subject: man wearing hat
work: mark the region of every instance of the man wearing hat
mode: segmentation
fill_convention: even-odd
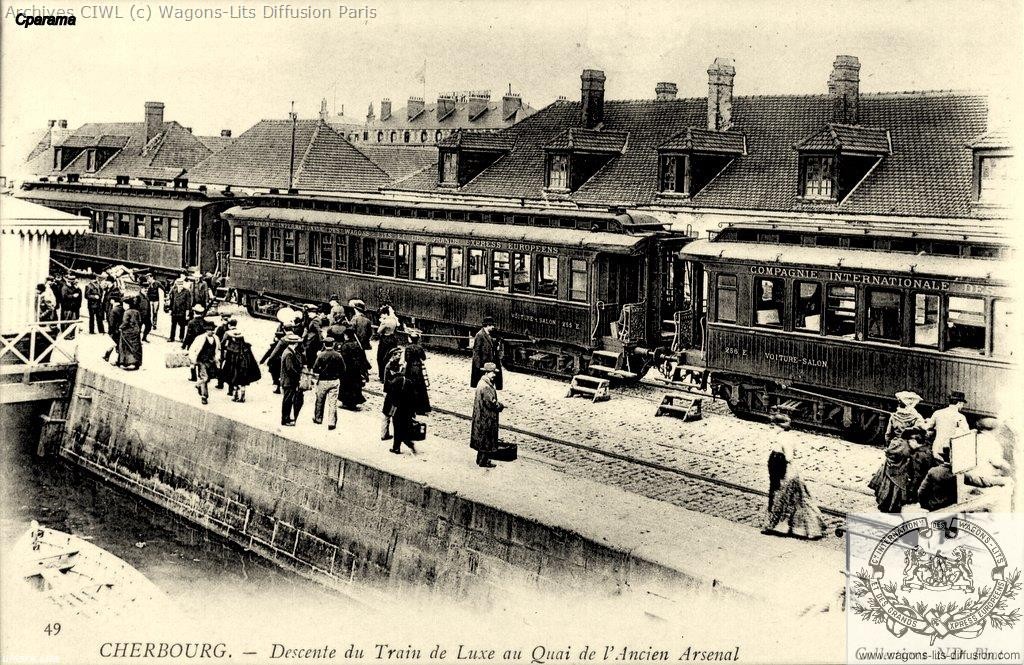
[[[496,366],[496,373],[493,383],[496,390],[502,389],[502,377],[501,364],[497,342],[494,337],[495,326],[493,318],[488,316],[483,319],[482,327],[475,336],[473,341],[471,386],[475,388],[484,372],[484,367],[488,362]]]
[[[193,305],[202,305],[202,310],[204,317],[208,310],[212,300],[212,296],[209,284],[203,279],[202,275],[197,272],[192,277],[193,282],[191,287]]]
[[[86,286],[84,292],[86,302],[89,315],[89,334],[96,332],[104,334],[104,325],[103,302],[104,291],[99,274],[94,273],[91,280]]]
[[[359,342],[364,351],[371,348],[370,341],[374,331],[371,320],[365,314],[365,304],[360,300],[353,300],[348,304],[353,308],[354,313],[351,319],[351,325],[355,333],[356,338]]]
[[[949,396],[949,405],[941,409],[936,410],[927,424],[929,428],[934,428],[934,438],[932,446],[933,453],[937,459],[941,459],[942,450],[950,450],[951,440],[968,432],[970,428],[967,420],[962,411],[966,401],[964,393],[957,391],[952,391]]]
[[[169,295],[168,310],[171,316],[171,323],[169,341],[173,342],[180,329],[180,338],[183,342],[186,334],[186,324],[193,311],[193,297],[191,289],[186,280],[184,272],[180,278],[174,282]],[[198,310],[202,312],[202,306]]]
[[[204,333],[207,322],[202,314],[203,306],[198,304],[193,306],[193,316],[185,326],[182,336],[182,349],[190,349],[194,341]],[[196,368],[193,363],[190,381],[197,380]],[[209,322],[212,332],[213,330],[213,323]]]
[[[304,402],[303,393],[300,389],[300,383],[303,366],[302,359],[297,347],[303,339],[294,333],[288,333],[282,340],[286,346],[281,356],[279,381],[283,393],[282,400],[282,413],[281,424],[285,426],[294,426]]]
[[[328,337],[323,340],[323,348],[318,354],[312,369],[315,386],[315,408],[313,420],[314,424],[323,424],[325,406],[327,411],[328,430],[335,430],[337,422],[337,416],[338,394],[341,378],[345,370],[345,364],[341,355],[335,348],[335,341],[332,337]]]
[[[477,451],[476,462],[478,466],[488,468],[496,466],[490,461],[490,453],[498,449],[499,413],[505,408],[498,400],[494,382],[499,370],[495,363],[487,362],[481,368],[481,375],[477,381],[472,420],[470,448]]]
[[[78,285],[77,279],[70,272],[65,275],[61,289],[61,298],[60,305],[62,313],[62,320],[77,320],[80,316],[80,308],[82,303],[83,293],[81,289]]]
[[[208,385],[210,378],[220,361],[221,349],[220,342],[215,333],[214,324],[198,317],[194,320],[202,321],[204,331],[194,339],[189,348],[189,355],[194,368],[197,384],[196,388],[201,398],[202,404],[207,404],[209,396]]]
[[[123,321],[124,314],[124,310],[121,303],[121,293],[118,291],[108,294],[107,323],[107,329],[109,335],[113,341],[113,345],[103,356],[103,360],[109,360],[110,356],[118,349],[120,342],[120,328]]]

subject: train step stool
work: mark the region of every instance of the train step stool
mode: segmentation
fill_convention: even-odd
[[[592,352],[591,359],[587,370],[597,374],[608,379],[630,379],[637,378],[637,374],[621,368],[624,364],[623,359],[623,354],[612,351],[604,350],[597,350]]]
[[[702,419],[702,398],[694,395],[678,394],[666,394],[663,399],[656,412],[654,417],[663,416],[671,416],[683,419],[685,421],[693,421]]]
[[[608,379],[586,375],[574,375],[571,381],[566,397],[572,397],[576,395],[591,396],[594,403],[610,399],[610,382]]]

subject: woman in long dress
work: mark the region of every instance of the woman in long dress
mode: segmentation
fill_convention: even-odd
[[[350,410],[357,410],[359,405],[367,401],[362,393],[362,387],[368,378],[369,364],[363,349],[352,329],[347,329],[344,333],[344,342],[339,350],[345,366],[340,382],[338,399],[344,408]]]
[[[419,343],[419,333],[414,331],[409,333],[410,343],[404,348],[404,356],[406,368],[406,373],[410,383],[409,388],[414,409],[417,415],[425,415],[431,411],[428,389],[427,376],[424,364],[426,359],[426,354],[423,348]]]
[[[885,434],[886,445],[894,438],[902,435],[903,431],[912,427],[927,429],[926,421],[916,408],[922,397],[911,391],[902,391],[895,394],[899,407],[890,415]]]
[[[224,379],[229,388],[228,394],[232,396],[232,401],[245,402],[246,387],[260,379],[262,375],[251,348],[251,344],[246,341],[240,331],[233,329],[226,332],[222,351],[224,359],[223,365]]]
[[[123,302],[124,310],[123,318],[119,327],[118,350],[118,364],[128,370],[138,370],[142,363],[141,317],[134,298],[125,298]]]
[[[776,438],[777,451],[781,453],[785,460],[785,471],[771,507],[763,532],[790,535],[810,539],[818,539],[824,535],[826,526],[820,510],[814,502],[808,487],[799,474],[799,469],[796,463],[797,452],[795,442],[789,437]],[[790,423],[788,418],[782,417],[776,422],[784,431],[788,431]]]
[[[391,351],[399,345],[398,338],[396,332],[401,324],[390,305],[383,305],[380,310],[380,322],[377,330],[378,342],[376,355],[379,378],[381,384],[385,382],[384,370],[387,358]]]
[[[900,513],[904,505],[911,503],[910,496],[910,463],[911,449],[907,440],[902,435],[890,439],[885,451],[885,460],[867,485],[874,491],[877,505],[880,512],[891,513]]]

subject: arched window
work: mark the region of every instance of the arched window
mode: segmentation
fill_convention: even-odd
[[[403,139],[404,143],[409,143],[410,139],[410,132],[409,130],[405,130],[403,135]]]
[[[435,135],[435,142],[440,142],[442,138],[442,130],[436,130]]]
[[[382,130],[377,132],[377,142],[380,143],[383,141],[384,132]]]
[[[393,130],[390,134],[390,142],[395,144],[397,136],[397,132]]]
[[[368,132],[364,131],[362,137],[362,139],[364,142],[368,140]]]
[[[426,130],[422,130],[420,134],[420,143],[426,143],[428,138],[428,134]]]

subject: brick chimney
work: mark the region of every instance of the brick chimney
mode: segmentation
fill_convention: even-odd
[[[145,130],[144,143],[147,144],[156,136],[162,132],[163,119],[164,115],[164,104],[161,102],[145,102]]]
[[[220,133],[220,136],[224,138],[230,138],[232,135],[232,130],[228,129],[222,129]]]
[[[374,103],[370,102],[368,108],[366,116],[366,121],[370,121],[374,120],[375,116],[373,104]]]
[[[425,100],[421,97],[410,97],[407,102],[407,119],[410,120],[419,116],[424,111],[425,105]]]
[[[522,109],[522,99],[518,94],[514,94],[510,92],[504,95],[502,99],[502,119],[505,120],[509,119],[513,114]]]
[[[847,124],[859,124],[859,77],[860,63],[858,57],[846,55],[837,55],[834,61],[833,69],[828,82],[828,92],[832,105],[832,116],[833,122]]]
[[[388,98],[386,98],[381,101],[380,112],[380,121],[388,121],[391,117],[391,100]]]
[[[581,101],[582,107],[581,120],[584,128],[593,128],[599,125],[603,120],[604,86],[606,78],[604,72],[600,70],[585,69],[581,76]]]
[[[731,58],[717,58],[708,70],[709,80],[707,112],[708,124],[708,129],[718,131],[724,131],[732,128],[731,113],[735,69]]]
[[[326,123],[330,118],[328,107],[327,99],[322,97],[319,113],[319,118],[321,121]]]
[[[456,100],[454,96],[448,95],[443,95],[438,97],[437,101],[436,112],[437,119],[440,120],[450,115],[455,109]]]
[[[655,92],[657,101],[668,101],[675,100],[677,95],[677,84],[672,82],[660,82],[656,85]]]
[[[490,100],[490,92],[484,93],[474,93],[470,95],[468,102],[468,118],[472,121],[481,116],[488,108]]]

